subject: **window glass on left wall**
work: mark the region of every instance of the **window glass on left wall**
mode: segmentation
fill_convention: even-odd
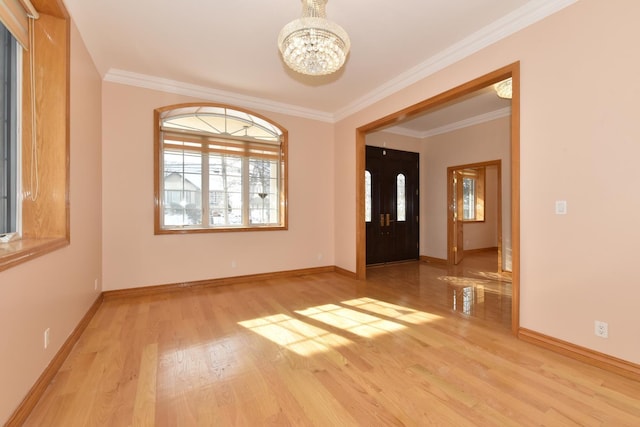
[[[19,169],[18,164],[19,152],[18,136],[19,100],[18,82],[20,62],[20,53],[21,49],[14,38],[4,25],[0,24],[0,42],[1,46],[0,77],[2,84],[0,88],[0,96],[2,100],[0,107],[0,116],[2,123],[0,135],[0,235],[17,232],[19,225],[18,217],[19,207],[19,200],[18,196],[19,190]]]

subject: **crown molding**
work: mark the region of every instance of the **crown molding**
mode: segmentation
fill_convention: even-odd
[[[501,109],[475,116],[426,131],[416,131],[399,126],[395,126],[387,129],[385,131],[395,134],[422,139],[468,127],[511,115],[511,107],[506,107]]]
[[[199,98],[213,102],[230,104],[251,109],[257,109],[325,122],[334,123],[335,119],[333,114],[317,110],[309,109],[297,106],[244,95],[168,79],[112,68],[105,73],[104,81],[155,90],[163,92]]]
[[[498,41],[511,35],[545,18],[574,3],[579,0],[533,0],[520,8],[476,32],[418,65],[400,74],[362,97],[333,113],[305,108],[298,106],[206,87],[158,77],[116,69],[109,69],[104,77],[104,81],[122,84],[204,99],[214,102],[227,103],[247,108],[268,111],[330,123],[335,123],[463,59]]]
[[[442,51],[416,66],[404,72],[362,97],[353,102],[335,113],[335,121],[339,121],[449,66],[553,14],[578,1],[579,0],[534,0],[476,32],[457,43]]]

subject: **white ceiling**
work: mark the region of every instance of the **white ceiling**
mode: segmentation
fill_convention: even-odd
[[[511,115],[511,100],[498,97],[492,86],[488,86],[463,97],[451,101],[436,108],[433,108],[402,123],[384,130],[421,139],[431,136],[451,131],[506,116]]]
[[[64,0],[101,75],[108,80],[212,98],[246,107],[259,106],[266,109],[332,121],[349,114],[565,7],[577,0],[412,0],[396,1],[370,0],[330,0],[327,5],[327,18],[342,26],[349,34],[352,44],[351,52],[343,69],[330,76],[318,77],[303,76],[288,69],[282,61],[276,43],[279,31],[288,22],[301,16],[301,0]],[[443,126],[441,122],[429,126]]]

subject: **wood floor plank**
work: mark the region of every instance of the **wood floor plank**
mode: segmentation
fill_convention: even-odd
[[[156,393],[156,381],[158,350],[158,346],[155,342],[144,347],[140,363],[138,383],[135,399],[133,417],[133,421],[134,425],[155,425]]]
[[[313,372],[303,369],[293,371],[281,366],[278,372],[291,392],[294,397],[302,408],[306,416],[313,424],[318,425],[346,426],[357,425],[356,420],[352,418],[341,402],[336,399],[321,383],[315,376]]]
[[[401,425],[400,420],[388,411],[364,388],[352,380],[350,376],[344,372],[344,369],[333,373],[325,369],[314,372],[315,376],[325,389],[334,396],[351,415],[356,420],[362,421],[370,419],[376,420],[376,424],[391,425]]]

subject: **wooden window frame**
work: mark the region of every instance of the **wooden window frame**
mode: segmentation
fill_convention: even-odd
[[[29,261],[37,257],[66,246],[70,244],[69,170],[70,56],[70,18],[62,2],[55,0],[32,0],[33,4],[40,14],[40,18],[33,22],[33,31],[36,102],[32,110],[30,80],[30,55],[26,50],[23,54],[21,145],[21,178],[23,199],[21,203],[21,239],[0,244],[0,271]],[[32,128],[31,111],[35,112],[36,129]],[[37,157],[37,166],[30,161]],[[37,196],[34,182],[38,183]],[[35,142],[31,137],[35,131]]]
[[[486,167],[477,167],[479,168],[466,169],[461,171],[462,179],[471,179],[475,181],[474,203],[475,207],[474,212],[475,213],[474,218],[468,218],[470,219],[463,218],[462,221],[466,223],[478,223],[485,222],[485,214],[486,174]]]
[[[188,103],[167,106],[154,110],[154,235],[169,234],[213,233],[224,232],[265,231],[288,230],[288,133],[286,129],[272,120],[257,113],[234,106],[210,103]],[[215,226],[163,226],[161,217],[163,213],[163,187],[161,182],[162,168],[162,158],[164,151],[164,139],[163,132],[170,136],[175,133],[169,130],[165,132],[162,129],[162,114],[172,110],[188,109],[193,107],[209,107],[233,110],[253,116],[267,122],[281,131],[279,154],[279,192],[278,196],[279,210],[279,220],[277,225],[269,224],[251,224]],[[215,140],[220,140],[220,148],[224,150],[224,135],[212,136],[197,136],[192,142],[196,146],[196,140],[200,138]],[[248,172],[248,165],[243,169],[243,178]],[[259,154],[254,156],[242,156],[248,158],[261,157]],[[208,152],[215,152],[215,149],[208,150],[202,149]],[[194,148],[194,153],[200,150]],[[202,214],[208,213],[208,208]],[[205,191],[204,187],[201,191]]]

